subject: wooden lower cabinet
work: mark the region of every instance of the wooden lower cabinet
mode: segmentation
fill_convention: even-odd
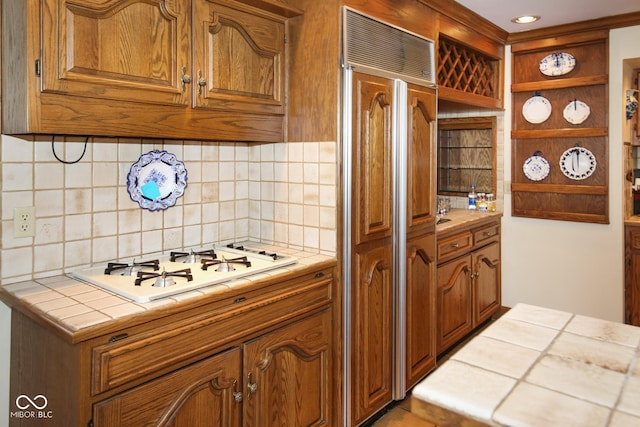
[[[473,326],[472,316],[471,275],[471,259],[469,255],[462,258],[438,266],[437,277],[438,284],[437,303],[438,323],[437,352],[441,353],[472,330]]]
[[[332,400],[331,385],[335,371],[331,361],[331,342],[332,326],[330,310],[327,310],[260,337],[243,345],[243,373],[245,394],[243,416],[243,425],[248,426],[316,426],[331,425]]]
[[[437,264],[437,354],[441,354],[493,315],[501,307],[501,278],[499,222],[481,226],[477,229],[463,230],[439,240],[438,251],[445,260]],[[460,242],[469,243],[464,253],[456,252],[462,247]]]
[[[640,326],[640,225],[637,226],[625,225],[625,256],[626,260],[625,277],[625,311],[624,315],[625,323],[636,326]]]
[[[481,324],[492,316],[499,308],[501,304],[500,255],[500,243],[494,242],[476,251],[472,255],[472,263],[474,274],[473,291],[473,319],[475,325]]]
[[[241,350],[236,348],[219,355],[213,356],[194,364],[101,402],[94,405],[93,426],[174,426],[203,426],[220,427],[241,425],[241,407],[242,396],[238,382],[241,370]],[[234,399],[235,393],[239,393],[238,401]]]
[[[18,299],[0,291],[1,299],[12,307],[10,395],[46,396],[54,424],[67,427],[129,427],[152,426],[182,427],[325,426],[337,425],[342,416],[339,347],[334,344],[341,336],[340,318],[333,305],[336,291],[334,260],[320,266],[274,278],[230,286],[220,292],[166,305],[123,318],[75,331],[64,329],[62,324],[52,323]],[[11,426],[42,426],[42,419],[15,416],[9,420]],[[18,411],[12,402],[11,411]]]
[[[277,330],[218,355],[213,356],[103,401],[94,405],[94,427],[151,426],[191,427],[276,426],[312,426],[329,425],[331,394],[329,384],[332,371],[330,352],[331,316],[328,310]]]

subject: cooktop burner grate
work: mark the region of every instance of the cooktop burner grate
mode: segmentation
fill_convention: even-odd
[[[276,260],[284,257],[274,252],[268,252],[264,250],[249,248],[243,245],[231,243],[227,245],[227,247],[235,250],[247,252],[270,257],[275,260]]]
[[[174,277],[185,278],[189,281],[193,280],[190,267],[185,269],[169,272],[163,271],[160,273],[144,271],[139,271],[137,274],[137,278],[134,283],[135,286],[140,286],[143,281],[154,278],[162,280],[162,285],[158,285],[161,287],[167,286],[165,279]],[[168,282],[172,284],[174,282]]]
[[[122,275],[132,275],[137,272],[145,268],[150,268],[154,270],[159,270],[160,261],[158,259],[140,262],[135,262],[135,260],[130,264],[113,262],[109,262],[106,267],[104,271],[104,275],[110,275],[114,272],[118,272]]]
[[[246,268],[251,267],[251,262],[244,256],[240,257],[228,259],[223,257],[222,259],[201,259],[201,266],[202,270],[206,270],[212,266],[218,266],[219,270],[215,271],[231,271],[235,269],[230,264],[244,265]]]
[[[174,251],[170,252],[170,262],[176,262],[181,259],[185,263],[196,263],[202,259],[213,259],[218,258],[214,250],[210,249],[196,252],[192,250],[189,252],[182,252]]]

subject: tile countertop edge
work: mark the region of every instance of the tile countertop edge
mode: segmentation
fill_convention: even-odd
[[[141,306],[141,311],[114,318],[75,330],[65,326],[63,321],[39,309],[34,305],[6,290],[4,285],[0,285],[0,300],[12,309],[20,312],[55,333],[62,338],[72,344],[82,342],[97,337],[124,329],[134,327],[145,323],[192,309],[227,298],[232,294],[240,292],[244,289],[250,289],[274,281],[277,277],[278,281],[291,279],[321,269],[332,268],[337,265],[337,259],[329,256],[312,255],[303,262],[282,268],[285,271],[264,275],[254,281],[239,279],[238,284],[232,287],[219,285],[219,291],[211,292],[206,292],[201,295],[147,309],[143,308],[145,304],[124,299],[130,303]],[[23,282],[19,282],[27,284],[31,282],[36,284],[49,278],[44,278]],[[102,289],[97,286],[86,284],[97,289]],[[5,286],[18,285],[18,283],[13,283]],[[147,304],[155,304],[157,300]],[[68,278],[68,280],[75,281],[76,279]],[[86,283],[78,281],[79,285]]]
[[[636,226],[640,226],[640,216],[633,216],[625,218],[624,223],[625,225]]]
[[[455,231],[460,227],[464,227],[480,225],[485,222],[490,222],[503,216],[503,213],[498,211],[494,212],[484,212],[462,209],[453,209],[441,218],[445,219],[451,220],[435,226],[436,227],[436,234],[448,234]]]

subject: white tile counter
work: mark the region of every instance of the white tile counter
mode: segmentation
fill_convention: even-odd
[[[283,274],[289,272],[296,272],[317,264],[335,259],[328,256],[288,249],[277,248],[282,253],[297,257],[297,263],[269,271],[256,274],[232,281],[201,288],[145,303],[139,303],[96,286],[65,275],[61,275],[0,286],[0,300],[4,293],[24,305],[30,310],[66,331],[72,333],[140,313],[148,312],[165,307],[194,300],[210,294],[223,293],[229,289]],[[264,247],[270,249],[270,245]]]
[[[627,325],[524,304],[519,304],[474,338],[413,389],[412,412],[440,426],[459,425],[464,421],[468,425],[552,427],[557,426],[567,427],[610,426],[621,427],[640,426],[640,327]]]

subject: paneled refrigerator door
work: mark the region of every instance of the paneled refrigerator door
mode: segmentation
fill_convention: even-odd
[[[431,287],[434,281],[435,228],[432,160],[436,118],[436,91],[429,78],[433,76],[433,42],[345,8],[345,32],[343,88],[344,240],[344,276],[345,420],[351,425],[361,424],[394,400],[404,398],[409,384],[430,360],[433,350],[430,318],[435,301]],[[407,357],[406,347],[416,343],[415,332],[407,343],[407,314],[411,317],[411,326],[425,331],[426,346],[413,347],[412,357]],[[407,276],[411,279],[411,297],[427,299],[407,307]],[[429,310],[427,316],[415,316],[415,308]],[[411,274],[407,270],[407,259],[411,255]],[[383,47],[375,40],[386,40]],[[407,359],[412,366],[407,372]],[[407,237],[413,239],[408,247]]]

